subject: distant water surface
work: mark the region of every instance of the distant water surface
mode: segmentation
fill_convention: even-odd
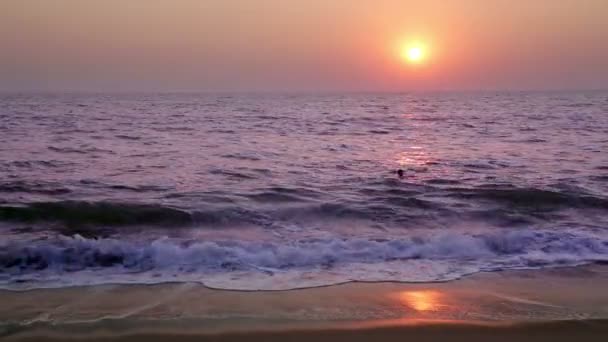
[[[213,287],[236,289],[286,289],[355,281],[442,281],[481,271],[562,266],[608,261],[608,92],[581,93],[388,94],[302,95],[232,95],[190,94],[104,95],[0,95],[0,287],[15,289],[108,283],[154,283],[170,281],[197,281]],[[401,180],[394,172],[399,168],[406,172]]]

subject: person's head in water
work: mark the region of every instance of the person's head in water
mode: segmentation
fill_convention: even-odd
[[[397,173],[399,177],[399,178],[403,178],[404,176],[404,171],[402,169],[398,169],[397,172]]]

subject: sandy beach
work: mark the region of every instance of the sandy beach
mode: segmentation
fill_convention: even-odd
[[[0,292],[2,330],[4,339],[12,341],[46,341],[75,340],[114,341],[195,340],[199,341],[286,340],[298,341],[311,340],[392,341],[408,337],[432,341],[458,336],[458,340],[476,341],[491,338],[501,340],[564,340],[574,338],[586,340],[601,340],[608,332],[608,297],[605,292],[608,281],[608,267],[596,265],[585,267],[482,273],[451,282],[422,284],[382,283],[354,283],[302,290],[253,292],[214,290],[195,283],[183,283],[152,285],[115,285]]]
[[[546,323],[501,325],[458,324],[429,322],[414,326],[408,325],[371,328],[308,330],[296,330],[272,332],[235,333],[215,334],[198,334],[144,333],[116,336],[94,336],[87,338],[76,339],[63,336],[32,336],[20,338],[8,339],[18,341],[59,341],[70,340],[105,341],[212,341],[357,341],[402,341],[406,339],[415,339],[419,341],[486,341],[490,339],[494,341],[571,341],[577,339],[584,341],[604,341],[608,332],[608,321],[567,321]]]

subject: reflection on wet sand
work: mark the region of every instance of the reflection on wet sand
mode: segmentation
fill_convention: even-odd
[[[435,311],[439,311],[444,306],[441,301],[443,296],[441,292],[433,290],[423,290],[419,291],[407,291],[399,292],[398,297],[401,303],[406,306],[420,312]]]

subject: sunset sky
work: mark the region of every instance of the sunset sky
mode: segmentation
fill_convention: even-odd
[[[438,1],[376,0],[0,0],[0,91],[38,90],[129,91],[391,91],[436,90],[608,89],[608,0],[444,0]],[[424,59],[414,64],[405,58],[403,50],[413,44],[424,46]]]

